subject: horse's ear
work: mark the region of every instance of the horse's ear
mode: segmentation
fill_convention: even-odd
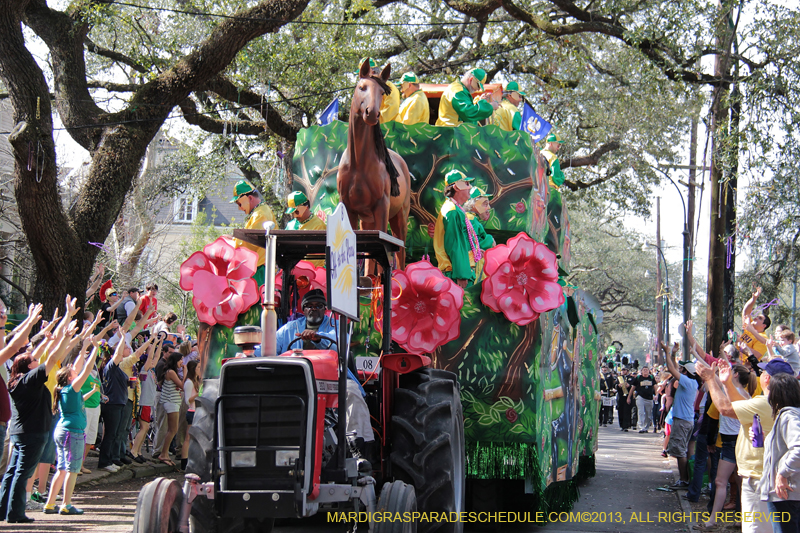
[[[389,80],[391,72],[391,64],[387,63],[385,67],[383,69],[380,75],[380,78],[385,82]]]
[[[371,74],[370,61],[368,57],[361,65],[359,73],[359,77],[362,78],[366,78],[370,77]]]

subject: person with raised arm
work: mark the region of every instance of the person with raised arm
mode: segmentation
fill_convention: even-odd
[[[742,312],[742,325],[743,331],[738,340],[740,344],[745,344],[749,350],[742,350],[756,358],[756,363],[761,360],[766,352],[766,346],[767,338],[763,333],[771,326],[771,319],[763,312],[753,313],[754,305],[762,291],[761,287],[756,287],[751,297],[746,303]],[[751,365],[755,366],[753,361],[749,361]]]
[[[147,349],[147,358],[138,373],[140,382],[141,392],[139,400],[139,412],[136,414],[139,421],[139,430],[134,439],[131,452],[134,457],[135,462],[142,464],[146,461],[140,452],[145,438],[149,430],[150,424],[153,420],[153,414],[157,389],[156,378],[154,368],[160,356],[162,348],[162,344],[165,337],[159,337],[156,343],[150,343]],[[151,336],[151,340],[157,337]]]
[[[46,384],[48,374],[63,357],[66,352],[67,340],[76,332],[76,323],[68,321],[72,316],[68,312],[62,321],[67,320],[67,325],[58,324],[54,337],[48,334],[47,342],[50,355],[42,365],[28,352],[16,357],[13,364],[9,381],[9,389],[12,400],[12,416],[9,428],[12,448],[8,467],[0,486],[0,518],[10,523],[29,523],[35,520],[26,516],[26,482],[35,469],[50,433],[52,400]],[[30,309],[30,319],[33,326],[40,320],[41,305]]]
[[[53,514],[57,512],[67,515],[75,515],[84,514],[82,510],[70,504],[78,474],[82,466],[85,440],[86,416],[84,408],[84,397],[81,393],[81,388],[93,369],[98,353],[97,347],[87,356],[88,349],[91,345],[91,333],[94,328],[88,328],[83,335],[83,345],[73,364],[62,367],[57,374],[57,383],[54,393],[54,402],[53,411],[59,413],[59,419],[55,431],[55,438],[57,449],[57,472],[52,481],[44,509],[44,514]],[[56,497],[63,485],[63,502],[58,512],[55,507]],[[95,391],[86,394],[92,395],[99,391]]]
[[[676,458],[679,471],[680,479],[673,487],[679,489],[688,489],[689,485],[688,452],[688,446],[694,424],[694,410],[693,405],[698,388],[698,384],[694,377],[696,372],[694,363],[688,362],[678,363],[675,359],[679,349],[678,343],[674,344],[671,353],[662,341],[661,345],[667,364],[668,370],[675,379],[676,391],[673,403],[673,420],[669,443],[666,451],[668,455]]]

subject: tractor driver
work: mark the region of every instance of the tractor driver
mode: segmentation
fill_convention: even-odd
[[[326,297],[322,290],[314,289],[305,294],[302,300],[301,305],[304,316],[298,319],[288,322],[277,331],[276,341],[277,353],[281,354],[287,351],[291,342],[298,338],[303,338],[302,346],[297,342],[293,347],[301,347],[305,349],[327,349],[328,343],[320,338],[320,334],[336,339],[336,333],[334,325],[330,317],[326,315]]]
[[[327,309],[325,295],[321,289],[313,289],[303,297],[301,305],[305,316],[289,322],[278,330],[276,338],[277,353],[281,354],[287,351],[290,343],[297,338],[303,338],[303,349],[328,349],[328,343],[320,335],[336,339],[336,333],[331,318],[325,314]],[[346,404],[347,408],[347,434],[355,434],[355,444],[365,458],[371,459],[374,439],[369,412],[365,399],[366,394],[363,388],[352,372],[348,369]],[[255,356],[260,356],[260,346],[255,351]]]

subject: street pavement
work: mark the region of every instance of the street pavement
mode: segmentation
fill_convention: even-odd
[[[675,492],[663,489],[675,481],[674,461],[660,457],[662,436],[653,433],[621,432],[618,427],[599,428],[599,446],[597,454],[597,474],[580,485],[580,498],[569,515],[563,515],[561,520],[542,525],[530,524],[498,524],[500,530],[518,533],[571,533],[575,532],[620,533],[639,533],[643,531],[658,533],[685,533],[690,525],[684,515],[692,510],[684,500],[682,508],[679,498],[685,491]],[[86,512],[81,516],[46,515],[40,512],[27,513],[37,521],[29,525],[1,524],[2,532],[131,532],[137,496],[142,486],[158,474],[182,482],[183,475],[161,464],[129,467],[115,474],[97,471],[80,477],[73,503]],[[331,524],[322,515],[306,520],[291,520],[282,522],[274,528],[276,533],[340,532],[347,530],[346,524]],[[487,530],[467,525],[466,532]],[[360,524],[358,531],[367,531],[366,524]],[[90,470],[97,461],[90,458]]]

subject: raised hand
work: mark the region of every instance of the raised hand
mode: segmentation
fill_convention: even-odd
[[[732,377],[732,368],[729,362],[724,359],[720,359],[718,363],[719,375],[720,380],[724,383],[730,381]]]
[[[75,315],[78,309],[76,305],[77,301],[77,298],[73,298],[69,295],[67,295],[65,300],[66,306],[66,312],[70,317]]]

